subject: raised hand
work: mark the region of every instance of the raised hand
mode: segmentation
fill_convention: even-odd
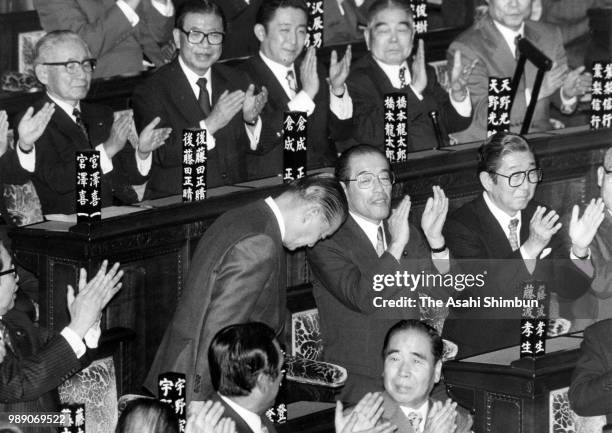
[[[530,257],[537,258],[542,251],[548,244],[553,235],[558,232],[562,225],[561,223],[557,223],[559,216],[553,209],[546,214],[546,208],[542,206],[538,206],[531,219],[529,227],[529,236],[523,247],[527,252]]]
[[[220,402],[213,402],[209,400],[205,402],[191,402],[189,406],[187,421],[185,429],[185,433],[236,433],[235,422],[229,418],[221,418],[224,408]]]
[[[124,113],[115,119],[114,119],[109,138],[102,144],[109,158],[113,158],[116,154],[122,150],[126,143],[131,130],[132,115]]]
[[[587,255],[587,250],[605,216],[605,205],[602,199],[598,198],[597,200],[592,199],[586,208],[582,216],[579,219],[579,205],[574,205],[572,211],[569,229],[569,233],[572,243],[572,250],[576,256],[582,257]]]
[[[314,99],[319,89],[319,79],[317,71],[317,61],[315,48],[311,46],[312,47],[307,48],[305,56],[300,67],[300,77],[302,85],[302,89],[306,92],[311,99]]]
[[[383,413],[383,409],[382,405],[383,401],[383,396],[379,393],[367,393],[357,404],[351,413],[355,415],[356,420],[352,431],[362,431],[374,428]],[[336,432],[342,432],[349,420],[350,416],[345,417],[343,413],[343,407],[341,402],[337,400],[335,415],[335,426]]]
[[[268,92],[266,88],[262,86],[261,91],[257,94],[255,94],[255,85],[250,84],[245,94],[245,97],[242,109],[243,115],[243,120],[248,123],[252,123],[255,122],[263,110],[267,102]]]
[[[338,63],[338,58],[336,50],[332,51],[330,58],[329,76],[328,80],[331,87],[331,90],[334,95],[339,96],[343,94],[344,90],[344,85],[350,71],[351,60],[352,54],[351,49],[351,45],[348,45],[342,59]]]
[[[29,107],[19,122],[18,129],[19,140],[18,144],[23,151],[29,152],[33,147],[36,142],[44,132],[55,110],[55,105],[51,103],[45,103],[41,109],[34,115],[34,107]]]
[[[585,73],[585,66],[581,66],[569,72],[565,77],[562,87],[563,95],[568,98],[581,96],[590,91],[592,83],[592,76],[589,72]]]
[[[447,399],[444,404],[438,401],[434,402],[428,414],[423,431],[423,433],[454,433],[456,428],[455,420],[457,415],[456,408],[457,404],[449,399]]]
[[[411,85],[415,92],[421,94],[427,85],[427,75],[425,61],[424,41],[421,39],[419,39],[417,52],[413,61],[411,70],[412,80]]]
[[[123,284],[120,281],[123,275],[123,271],[119,271],[119,263],[115,263],[111,269],[107,271],[108,261],[105,259],[96,275],[87,283],[87,271],[81,267],[78,285],[79,291],[75,298],[74,288],[68,284],[67,297],[67,303],[71,318],[69,327],[82,338],[89,329],[100,317],[102,311],[106,305],[119,290]]]
[[[387,221],[389,233],[390,233],[391,241],[388,245],[387,250],[399,261],[403,252],[404,247],[408,243],[410,234],[408,219],[411,207],[411,202],[410,198],[407,194],[397,207],[391,211],[391,215]]]
[[[546,72],[543,79],[542,84],[538,98],[541,99],[550,96],[562,86],[566,77],[568,69],[567,65],[558,65],[554,62],[551,70]]]
[[[6,111],[1,110],[0,113],[0,157],[8,150],[8,118]]]
[[[450,88],[451,96],[454,101],[461,102],[467,97],[468,91],[468,84],[469,78],[474,68],[478,62],[478,59],[474,59],[470,65],[462,65],[462,59],[460,50],[456,50],[454,54],[453,67],[450,76]]]
[[[213,134],[220,129],[226,126],[237,113],[242,109],[245,98],[245,92],[241,90],[237,90],[230,93],[227,89],[221,95],[210,114],[206,120],[206,125],[210,134]]]
[[[429,243],[432,248],[441,248],[445,243],[442,231],[448,211],[449,201],[444,192],[443,189],[438,186],[432,186],[433,197],[428,198],[421,220],[421,227]]]
[[[139,158],[146,159],[151,152],[163,145],[170,134],[173,128],[155,128],[161,121],[160,117],[156,117],[143,129],[139,136],[139,141],[137,150]]]

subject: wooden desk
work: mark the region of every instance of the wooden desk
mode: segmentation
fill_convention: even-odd
[[[172,315],[182,291],[192,254],[200,237],[218,215],[230,209],[281,191],[281,184],[256,188],[242,187],[232,192],[197,203],[168,205],[108,219],[94,226],[72,226],[68,223],[39,225],[17,229],[10,233],[18,260],[39,277],[41,324],[59,331],[68,321],[65,292],[67,283],[76,286],[79,267],[85,267],[90,273],[96,270],[104,258],[121,262],[124,272],[122,292],[110,303],[103,318],[103,326],[107,328],[118,326],[135,331],[133,367],[124,368],[122,379],[129,391],[138,391]],[[589,132],[585,128],[557,133],[540,134],[531,138],[544,171],[544,179],[538,190],[537,199],[563,212],[572,204],[594,196],[594,191],[587,180],[612,141],[612,131]],[[395,200],[407,193],[411,194],[413,205],[412,217],[418,224],[420,211],[434,184],[440,185],[445,189],[454,208],[482,191],[476,173],[477,143],[454,147],[451,151],[429,151],[411,155],[407,163],[395,167],[399,182],[392,188]],[[300,293],[290,288],[310,281],[304,251],[289,255],[288,271],[289,303]]]

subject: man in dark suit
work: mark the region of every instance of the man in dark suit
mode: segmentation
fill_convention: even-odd
[[[463,272],[474,276],[481,275],[484,283],[464,290],[461,295],[462,299],[491,297],[507,299],[522,298],[525,283],[541,281],[545,283],[549,292],[554,291],[563,298],[574,299],[586,292],[594,273],[588,248],[603,218],[603,203],[599,201],[590,203],[582,216],[578,219],[578,206],[574,207],[568,231],[571,242],[571,249],[564,246],[561,236],[557,234],[561,227],[556,212],[531,202],[542,175],[529,144],[523,137],[510,133],[497,133],[481,146],[478,170],[484,192],[454,212],[449,218],[444,228],[444,235],[454,257],[459,259]],[[482,307],[459,307],[452,309],[444,325],[443,336],[459,345],[459,357],[519,344],[521,308],[490,308]]]
[[[260,321],[269,325],[280,335],[285,324],[286,296],[286,259],[283,247],[292,250],[307,245],[311,246],[337,229],[346,216],[346,199],[337,181],[330,174],[303,177],[289,185],[287,190],[274,199],[268,198],[225,213],[205,232],[194,254],[185,288],[170,325],[165,334],[145,383],[149,390],[155,392],[158,374],[170,371],[186,373],[188,385],[187,400],[201,400],[212,391],[206,352],[214,334],[227,324]]]
[[[228,21],[228,31],[223,48],[222,59],[230,59],[249,56],[253,55],[258,51],[259,43],[252,29],[255,24],[256,14],[263,0],[222,0],[217,2],[219,5]]]
[[[283,113],[287,111],[305,111],[308,115],[307,136],[307,169],[330,166],[336,158],[336,151],[330,139],[342,139],[347,137],[351,123],[352,103],[344,83],[350,68],[350,47],[341,61],[337,61],[337,54],[332,52],[329,73],[329,85],[325,85],[325,70],[317,65],[316,50],[312,47],[308,48],[304,57],[300,58],[307,32],[307,6],[303,0],[271,0],[263,3],[258,12],[254,32],[260,42],[260,51],[241,66],[258,85],[265,86],[269,92],[268,102],[262,113],[263,128],[261,134],[260,145],[255,153],[247,156],[248,177],[255,178],[280,175],[283,169]]]
[[[185,129],[205,129],[207,133],[207,188],[232,184],[246,180],[245,155],[256,148],[261,128],[259,113],[266,102],[266,91],[262,90],[258,95],[254,95],[254,87],[244,73],[216,63],[220,56],[226,28],[225,19],[219,7],[210,0],[202,1],[194,0],[183,4],[177,15],[176,27],[172,33],[180,54],[173,62],[161,68],[134,91],[133,102],[137,129],[141,129],[155,117],[160,117],[162,125],[172,127],[173,131],[166,145],[154,154],[152,172],[147,188],[149,195],[155,197],[180,193],[182,177],[182,134]]]
[[[437,143],[433,122],[429,115],[431,111],[438,111],[440,127],[446,133],[457,131],[468,127],[471,119],[471,106],[465,82],[471,71],[471,65],[464,68],[459,64],[452,70],[450,78],[451,82],[449,92],[443,90],[437,81],[433,68],[426,67],[423,41],[420,41],[416,56],[412,64],[412,72],[408,67],[408,59],[413,49],[414,33],[414,25],[410,1],[406,0],[377,0],[368,9],[368,25],[364,32],[366,43],[370,53],[359,60],[352,69],[347,82],[349,90],[354,102],[353,130],[352,139],[346,145],[365,143],[384,148],[384,95],[390,93],[405,93],[407,100],[408,132],[408,152],[434,148]]]
[[[571,407],[579,416],[591,416],[606,415],[608,425],[612,423],[612,319],[607,319],[596,323],[585,329],[583,341],[581,345],[581,355],[574,370],[569,391],[569,398]]]
[[[477,21],[472,27],[462,34],[450,45],[448,54],[449,68],[458,60],[457,51],[461,52],[462,64],[476,64],[473,72],[468,81],[471,100],[474,108],[473,120],[469,128],[454,135],[460,142],[479,141],[486,139],[488,108],[488,77],[512,77],[516,67],[516,37],[525,37],[554,62],[554,68],[545,74],[544,79],[530,128],[533,131],[543,131],[551,129],[549,107],[552,101],[565,113],[572,113],[577,104],[577,96],[581,96],[591,88],[591,75],[584,72],[584,66],[569,72],[560,29],[552,25],[528,20],[531,13],[531,0],[510,1],[506,0],[488,0],[488,15]],[[527,62],[524,77],[520,83],[512,106],[510,131],[519,132],[528,103],[527,98],[533,86],[537,70],[531,62]]]
[[[130,192],[126,200],[136,201],[136,193],[128,188],[128,181],[139,182],[150,166],[150,152],[162,144],[169,131],[155,128],[160,119],[154,119],[142,132],[139,138],[138,150],[125,146],[131,122],[130,116],[122,115],[114,122],[112,110],[108,107],[81,102],[88,92],[95,63],[88,48],[78,35],[70,31],[57,31],[46,34],[36,45],[35,73],[40,82],[45,86],[46,93],[34,106],[35,111],[48,110],[50,105],[56,105],[51,118],[41,135],[34,121],[26,123],[20,131],[15,152],[7,152],[3,157],[13,161],[13,165],[29,172],[40,199],[43,213],[73,213],[75,208],[75,151],[96,149],[100,154],[100,164],[103,175],[102,184],[102,203],[105,207],[112,203],[113,190],[124,188]],[[124,170],[114,170],[114,162]],[[33,114],[30,109],[25,115]]]
[[[157,66],[163,65],[168,59],[162,52],[160,45],[170,41],[174,10],[172,0],[36,0],[34,4],[39,16],[42,27],[45,31],[71,30],[77,33],[86,42],[92,53],[98,60],[98,67],[94,74],[94,78],[108,77],[123,74],[134,74],[143,70],[143,55]]]
[[[308,252],[308,260],[313,273],[313,292],[318,307],[324,347],[324,360],[347,367],[349,376],[341,395],[342,400],[355,403],[368,391],[383,390],[379,375],[383,367],[380,356],[380,345],[388,329],[400,318],[420,318],[419,303],[400,304],[409,299],[416,303],[420,296],[442,297],[449,296],[443,286],[407,283],[400,279],[392,285],[387,284],[389,276],[412,274],[444,274],[450,270],[449,255],[442,232],[448,206],[448,200],[441,189],[434,187],[434,197],[428,200],[421,223],[425,238],[419,230],[408,222],[411,203],[407,195],[391,213],[391,191],[394,178],[387,160],[381,151],[369,145],[361,145],[347,150],[339,159],[335,173],[348,197],[350,215],[344,225],[330,238],[325,240]]]
[[[72,287],[68,286],[69,309],[71,318],[71,323],[58,334],[37,326],[22,312],[14,309],[18,278],[9,253],[0,242],[0,345],[3,349],[4,356],[0,365],[0,410],[5,413],[34,413],[58,411],[58,398],[56,389],[61,383],[87,365],[86,347],[96,347],[100,332],[98,320],[103,309],[121,286],[122,271],[117,272],[120,264],[116,263],[107,273],[107,262],[105,261],[96,275],[88,283],[86,271],[81,270],[79,281],[78,294],[75,299]],[[24,432],[55,432],[55,428],[22,427]]]
[[[383,419],[396,426],[400,433],[427,433],[442,432],[469,433],[473,422],[472,417],[463,409],[449,399],[444,402],[430,398],[434,385],[441,379],[443,344],[442,339],[435,329],[423,322],[416,320],[402,320],[390,328],[384,340],[382,354],[384,361],[383,378],[384,386]]]

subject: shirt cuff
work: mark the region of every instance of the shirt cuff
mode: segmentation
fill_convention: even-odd
[[[31,173],[35,172],[36,150],[36,146],[34,146],[31,152],[26,154],[20,148],[17,143],[16,149],[17,155],[21,166],[25,170]]]
[[[111,159],[106,152],[104,148],[103,144],[100,144],[94,149],[100,152],[100,166],[103,174],[109,173],[109,172],[113,170],[113,164]]]
[[[560,94],[560,98],[562,107],[561,106],[561,111],[565,114],[573,112],[574,108],[577,103],[577,97],[575,96],[571,98],[567,98],[564,96],[562,88],[559,89]]]
[[[99,340],[101,333],[100,322],[98,319],[86,333],[84,337],[85,344],[88,348],[93,349],[97,348]]]
[[[262,122],[260,117],[258,117],[256,123],[253,128],[252,128],[245,124],[245,128],[250,144],[250,150],[256,150],[259,142],[262,128]]]
[[[306,112],[308,117],[312,114],[315,108],[315,104],[305,91],[302,90],[296,94],[296,95],[288,104],[290,111],[299,111]]]
[[[590,248],[587,248],[587,254],[586,258],[579,257],[574,254],[572,248],[570,248],[570,257],[571,259],[580,260],[590,260],[591,256],[591,252]]]
[[[460,116],[465,117],[470,117],[472,113],[472,106],[469,91],[468,89],[467,94],[464,100],[460,102],[456,101],[452,98],[452,93],[449,89],[449,97],[452,105]]]
[[[209,132],[206,125],[205,120],[201,120],[199,125],[201,130],[206,130],[207,146],[207,150],[211,150],[215,148],[216,144],[216,141],[214,136],[210,133]]]
[[[132,27],[134,27],[139,23],[140,19],[137,13],[123,0],[116,0],[116,4],[119,8],[124,14]]]
[[[86,346],[78,335],[78,334],[68,327],[65,327],[60,333],[68,343],[71,347],[75,354],[77,358],[81,358],[86,352]]]
[[[353,106],[352,99],[349,95],[348,90],[345,83],[343,96],[340,98],[332,94],[331,85],[329,86],[330,98],[330,109],[335,116],[340,120],[345,120],[353,117]]]
[[[151,0],[152,5],[161,15],[166,17],[170,17],[174,15],[175,11],[172,1],[168,1],[167,3],[162,2],[164,1],[156,0]]]
[[[138,151],[134,151],[134,155],[136,159],[136,162],[139,173],[143,176],[147,176],[149,174],[152,164],[152,152],[148,155],[146,159],[142,160],[138,155]]]

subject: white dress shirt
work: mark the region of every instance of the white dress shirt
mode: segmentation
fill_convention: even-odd
[[[140,22],[140,18],[136,11],[129,6],[124,0],[117,0],[116,4],[119,8],[124,14],[128,20],[131,26],[134,27]],[[152,5],[161,15],[166,17],[170,17],[174,15],[174,7],[172,2],[170,0],[167,4],[163,1],[157,0],[151,0]]]
[[[425,427],[426,422],[429,409],[429,402],[427,399],[418,409],[414,409],[400,405],[400,408],[405,415],[407,416],[411,413],[415,412],[419,414],[421,418],[419,425],[419,433],[423,432]]]

